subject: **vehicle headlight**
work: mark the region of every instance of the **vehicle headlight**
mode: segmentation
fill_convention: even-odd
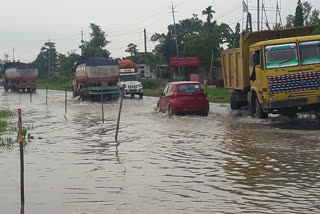
[[[138,84],[138,87],[141,88],[144,86],[142,84]]]
[[[270,96],[269,100],[272,101],[276,98],[275,97],[273,94],[272,96]]]

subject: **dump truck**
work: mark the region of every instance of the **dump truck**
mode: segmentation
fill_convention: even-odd
[[[9,62],[5,64],[4,65],[2,74],[3,84],[4,88],[7,93],[10,89],[10,91],[15,92],[26,92],[31,93],[35,92],[37,87],[38,71],[36,68],[34,68],[32,64],[25,63],[19,62]]]
[[[221,62],[225,89],[226,88],[230,89],[232,93],[230,103],[231,110],[239,109],[245,106],[248,106],[249,115],[257,117],[261,119],[267,118],[269,113],[279,114],[294,118],[298,112],[313,112],[319,116],[320,110],[320,35],[312,35],[313,31],[319,26],[313,24],[312,26],[300,27],[285,29],[242,33],[240,37],[240,48],[236,49],[225,50],[221,52]]]
[[[132,61],[128,59],[124,59],[124,60],[119,61],[120,75],[120,85],[125,87],[124,91],[125,95],[131,95],[131,97],[133,97],[138,94],[140,98],[143,98],[143,86],[140,81],[140,75],[137,68],[136,64]]]
[[[109,100],[115,100],[119,98],[120,89],[119,82],[119,71],[120,73],[118,62],[117,60],[101,58],[91,58],[93,59],[81,60],[77,61],[73,68],[74,74],[74,78],[72,82],[73,97],[79,96],[83,100],[89,99],[96,100],[103,98],[107,98]]]

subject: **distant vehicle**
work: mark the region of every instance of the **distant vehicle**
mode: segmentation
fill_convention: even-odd
[[[5,91],[8,92],[9,90],[13,92],[23,92],[27,91],[28,93],[32,93],[36,91],[37,85],[36,81],[38,78],[38,70],[35,68],[30,64],[23,63],[19,62],[11,62],[5,64],[4,67],[2,74],[3,83]]]
[[[119,83],[119,66],[117,61],[103,58],[95,58],[87,60],[83,60],[76,62],[73,69],[74,71],[74,78],[72,84],[73,96],[80,96],[82,100],[88,99],[89,98],[95,100],[101,99],[101,94],[109,100],[118,99],[120,90]]]
[[[128,59],[124,59],[126,60],[119,61],[120,73],[120,84],[121,86],[125,85],[125,95],[131,95],[131,97],[134,97],[134,95],[139,95],[140,98],[143,98],[143,86],[140,81],[140,75],[137,68],[136,64],[132,61]]]
[[[160,96],[157,106],[161,112],[168,112],[168,116],[170,117],[175,114],[194,113],[200,113],[205,116],[208,116],[209,110],[209,103],[207,97],[207,93],[204,88],[200,82],[190,81],[183,82],[172,82],[167,84],[164,90]]]

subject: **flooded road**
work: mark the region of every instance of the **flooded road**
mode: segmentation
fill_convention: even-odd
[[[138,99],[124,99],[123,109],[118,140],[121,144],[117,147],[114,138],[119,102],[105,104],[105,124],[101,124],[101,103],[73,101],[69,91],[68,102],[68,114],[64,117],[64,91],[49,91],[48,105],[45,104],[45,90],[39,90],[32,96],[32,104],[28,94],[6,94],[0,87],[0,108],[7,108],[15,112],[21,106],[23,115],[23,123],[29,127],[28,131],[34,138],[25,148],[25,214],[85,213],[89,214],[116,213],[190,214],[199,213],[320,213],[320,124],[311,118],[302,118],[292,121],[285,118],[277,117],[264,121],[245,117],[236,118],[229,111],[229,106],[224,104],[211,104],[211,111],[208,117],[194,115],[167,117],[167,114],[153,112],[153,108],[158,98],[146,97],[142,100]],[[0,146],[0,213],[20,213],[19,151],[18,144],[8,148]]]

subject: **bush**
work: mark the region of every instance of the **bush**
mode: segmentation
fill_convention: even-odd
[[[143,86],[144,89],[156,89],[160,87],[160,83],[156,80],[141,80],[141,82]]]

